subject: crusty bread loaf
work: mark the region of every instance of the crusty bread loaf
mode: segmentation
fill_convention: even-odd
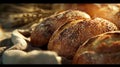
[[[114,22],[119,29],[120,31],[120,11],[118,12],[114,15],[113,21],[114,19]]]
[[[83,20],[84,19],[90,19],[90,16],[84,12],[82,12],[78,10],[68,10],[58,13],[55,14],[49,17],[48,17],[41,22],[35,29],[32,33],[31,36],[31,42],[33,46],[42,46],[48,43],[49,40],[54,31],[65,23],[67,23],[67,22],[79,19]]]
[[[93,37],[89,39],[81,46],[80,46],[75,55],[73,59],[73,64],[120,64],[120,31],[113,31],[111,32],[107,32]]]
[[[78,8],[83,11],[88,13],[90,16],[94,18],[95,17],[100,17],[108,20],[112,22],[117,25],[120,30],[120,24],[119,20],[120,22],[119,18],[116,17],[120,17],[116,14],[119,13],[120,9],[120,7],[117,6],[119,5],[113,4],[82,4],[78,6],[81,6],[79,7]],[[84,9],[83,10],[83,8],[84,8]],[[92,8],[92,9],[91,10],[91,8]]]
[[[103,4],[96,4],[98,3],[89,4],[85,3],[87,4],[66,4],[64,9],[77,9],[85,12],[89,14],[92,18],[99,17],[106,19],[116,24],[120,30],[120,21],[119,23],[120,19],[118,17],[120,16],[118,14],[120,10],[120,4],[107,4],[109,3]]]
[[[79,46],[83,44],[87,39],[91,37],[105,32],[117,30],[117,28],[113,23],[101,18],[94,18],[96,19],[84,20],[76,20],[69,23],[67,23],[62,26],[54,32],[54,33],[50,39],[49,43],[48,44],[48,49],[54,51],[55,51],[60,55],[65,57],[69,59],[72,59],[75,53]]]

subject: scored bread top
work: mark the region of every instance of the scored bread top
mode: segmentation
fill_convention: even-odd
[[[73,60],[73,64],[118,64],[120,63],[119,59],[120,61],[120,56],[119,58],[120,52],[119,53],[120,49],[120,31],[109,31],[111,32],[107,32],[93,37],[89,39],[85,42],[84,43],[83,45],[79,47],[75,55]]]
[[[82,19],[80,20],[85,19],[90,19],[90,17],[87,13],[77,10],[67,10],[65,11],[51,15],[51,16],[44,19],[35,29],[32,33],[31,36],[31,42],[33,45],[34,46],[42,46],[48,43],[49,40],[54,31],[61,26],[66,23],[70,21],[77,20],[78,19]]]
[[[80,20],[75,20],[71,22],[65,24],[55,31],[49,41],[48,45],[48,49],[51,50],[55,51],[60,55],[70,59],[73,58],[74,55],[79,46],[83,44],[86,40],[93,36],[103,33],[110,31],[113,31],[118,30],[116,26],[113,23],[106,20],[102,18],[93,18],[95,19]]]

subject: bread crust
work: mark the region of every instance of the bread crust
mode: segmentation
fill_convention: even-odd
[[[64,24],[70,21],[76,20],[79,19],[83,20],[84,19],[90,19],[90,17],[87,13],[77,10],[67,10],[65,11],[51,15],[51,16],[44,19],[35,29],[32,33],[31,36],[31,42],[33,46],[42,46],[48,44],[48,42],[51,36],[55,30]]]
[[[76,20],[69,23],[67,23],[55,31],[51,38],[50,39],[49,43],[48,44],[48,50],[56,51],[59,55],[63,56],[69,59],[72,59],[79,46],[83,44],[85,41],[91,37],[105,32],[117,30],[117,28],[113,23],[101,18],[94,18],[96,19],[88,20]]]
[[[87,13],[92,17],[90,18],[100,17],[108,20],[112,22],[118,26],[118,27],[120,31],[120,22],[118,21],[120,21],[119,17],[120,9],[120,4],[107,4],[109,3],[103,4],[99,4],[95,3],[93,4],[89,4],[85,3],[87,4],[68,4],[64,5],[67,6],[63,9],[73,9],[77,8],[79,10],[83,11]]]
[[[109,31],[111,32],[107,32],[93,37],[89,39],[81,46],[80,46],[75,55],[73,59],[73,62],[71,63],[76,64],[120,64],[120,59],[119,61],[120,57],[120,51],[119,53],[120,49],[119,50],[120,46],[120,31]]]

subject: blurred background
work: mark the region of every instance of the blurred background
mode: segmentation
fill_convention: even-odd
[[[17,4],[0,4],[0,25],[1,27],[6,29],[17,28],[23,26],[32,22],[37,19],[39,19],[47,17],[55,13],[56,12],[57,12],[69,9],[78,9],[82,11],[84,11],[91,15],[90,10],[92,11],[93,9],[95,12],[96,8],[101,7],[101,5],[102,4],[90,3],[92,4],[84,4],[80,3],[82,4],[77,3],[79,4],[73,3],[72,4],[66,3],[68,4],[64,3],[55,3],[51,4],[47,3],[48,4],[44,3],[46,4],[42,3],[44,4],[39,3],[41,4],[37,3],[21,3]],[[109,4],[109,5],[105,3],[103,4],[102,5],[106,6],[104,5],[106,5],[111,8],[113,9],[115,9],[117,8],[112,6],[112,8],[111,5],[114,5],[119,7],[120,5],[119,3]],[[96,7],[93,7],[94,6]]]
[[[111,20],[111,14],[112,16],[116,13],[119,12],[120,4],[118,3],[108,3],[110,4],[106,3],[101,4],[95,3],[89,3],[91,4],[83,3],[84,4],[80,3],[53,3],[54,4],[48,3],[24,3],[14,4],[16,3],[12,4],[13,3],[9,4],[7,4],[3,3],[5,4],[0,4],[0,41],[6,38],[10,37],[11,33],[14,29],[27,29],[31,27],[35,24],[39,23],[43,18],[48,17],[53,14],[55,13],[69,9],[78,9],[82,11],[86,12],[92,17],[102,17],[109,20],[110,19],[111,21],[115,21],[113,19]]]
[[[27,3],[21,3],[19,4],[0,4],[0,41],[6,38],[12,37],[11,36],[11,32],[16,29],[27,28],[28,28],[32,25],[36,23],[39,23],[39,19],[40,21],[41,19],[49,16],[55,12],[56,12],[56,8],[61,6],[57,5],[59,4],[41,4],[31,3],[27,4],[29,3],[25,4]],[[58,6],[54,8],[55,5]]]

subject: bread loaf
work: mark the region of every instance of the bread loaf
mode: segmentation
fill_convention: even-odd
[[[79,48],[75,54],[75,55],[73,59],[73,64],[120,64],[120,31],[113,31],[111,32],[107,32],[93,37],[89,39],[81,46]]]
[[[65,57],[69,59],[72,59],[75,53],[79,46],[83,44],[86,40],[93,36],[103,33],[110,31],[114,31],[118,29],[117,28],[113,23],[106,20],[102,18],[93,18],[95,19],[85,20],[76,20],[65,24],[54,32],[54,33],[50,39],[49,43],[48,44],[48,49],[54,51],[55,51],[61,56]]]
[[[50,16],[51,17],[48,17],[41,22],[35,29],[32,33],[31,35],[31,39],[30,37],[32,45],[35,46],[42,46],[46,44],[48,44],[48,42],[51,36],[55,30],[64,24],[70,21],[76,20],[79,19],[83,20],[84,19],[90,19],[90,17],[87,13],[79,11],[80,10],[68,10],[58,13],[55,14]]]
[[[120,8],[120,4],[107,4],[109,3],[104,4],[92,3],[94,4],[89,4],[85,3],[87,4],[68,4],[64,5],[65,7],[64,6],[63,10],[70,9],[76,9],[80,10],[89,14],[92,18],[99,17],[106,19],[112,22],[117,25],[120,30],[120,24],[119,20],[120,22],[119,16]]]

